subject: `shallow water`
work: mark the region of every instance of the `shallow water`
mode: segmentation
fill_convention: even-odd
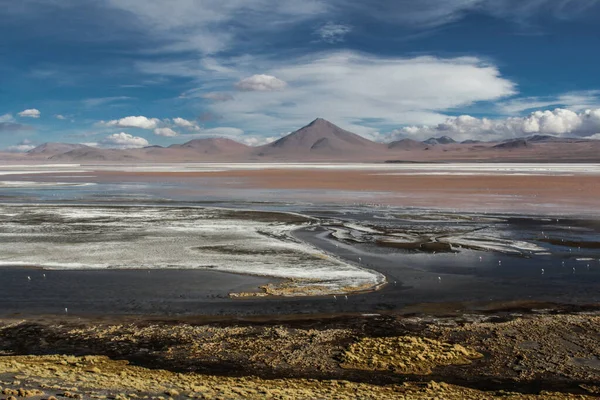
[[[20,267],[0,268],[0,282],[4,285],[0,300],[0,309],[3,314],[29,314],[62,313],[64,308],[75,314],[229,314],[245,315],[346,312],[370,313],[398,309],[418,303],[479,303],[515,300],[581,304],[600,303],[600,221],[587,219],[455,213],[377,206],[369,203],[372,193],[335,193],[347,199],[343,204],[325,200],[315,193],[314,202],[299,199],[311,198],[311,192],[300,196],[294,191],[270,191],[249,190],[228,192],[222,188],[217,188],[207,178],[205,186],[187,188],[181,183],[105,183],[86,186],[0,187],[0,201],[6,204],[63,204],[80,211],[78,204],[197,206],[291,212],[317,217],[321,220],[319,226],[300,229],[294,233],[296,237],[349,264],[379,272],[387,277],[388,285],[378,292],[351,296],[335,300],[331,297],[233,300],[227,298],[227,293],[254,289],[271,279],[203,270],[166,270],[44,271]],[[447,252],[403,249],[381,246],[378,241],[391,238],[405,242],[417,238],[446,243],[452,248]],[[0,244],[0,253],[6,257],[6,244]],[[33,255],[42,261],[45,255],[40,251]]]

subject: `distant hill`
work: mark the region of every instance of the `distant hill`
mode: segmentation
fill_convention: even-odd
[[[321,118],[317,118],[309,124],[296,131],[291,133],[284,137],[273,142],[255,149],[252,153],[259,157],[296,160],[321,158],[336,159],[343,159],[361,155],[368,157],[374,154],[385,152],[387,146],[369,140],[363,137],[343,129]]]
[[[411,139],[403,139],[389,143],[387,147],[391,150],[417,151],[426,149],[428,146],[427,144]]]
[[[199,139],[195,139],[182,144],[177,144],[169,146],[170,149],[188,149],[207,154],[214,154],[237,153],[243,152],[248,150],[249,146],[227,138],[203,138]]]
[[[511,140],[492,146],[494,147],[491,148],[498,149],[516,149],[525,148],[529,146],[530,146],[527,140],[522,138]]]
[[[33,155],[45,155],[49,157],[53,155],[60,154],[77,149],[82,149],[86,148],[91,149],[91,147],[81,144],[56,143],[52,142],[47,142],[49,143],[44,143],[28,151],[27,153]]]
[[[98,162],[99,161],[115,161],[119,162],[136,161],[141,161],[141,158],[131,153],[136,150],[122,149],[103,149],[86,146],[84,147],[71,150],[61,154],[56,154],[49,157],[48,160],[59,161],[77,161],[81,162],[92,161]]]
[[[440,136],[442,137],[435,138],[433,137],[423,141],[423,143],[432,145],[439,144],[445,145],[446,144],[452,144],[457,142],[449,136]]]
[[[387,162],[400,163],[423,162],[541,162],[600,162],[600,141],[583,138],[565,138],[548,135],[535,135],[512,139],[502,142],[488,142],[476,140],[466,140],[460,143],[448,136],[433,137],[422,142],[408,138],[386,143],[378,143],[343,129],[324,119],[318,118],[307,125],[273,142],[257,147],[248,146],[228,138],[206,138],[194,139],[182,144],[174,144],[167,147],[154,146],[132,149],[112,149],[93,147],[82,144],[56,143],[45,143],[24,154],[0,152],[0,160],[7,162],[53,161],[86,163],[91,162],[149,163],[192,162]]]

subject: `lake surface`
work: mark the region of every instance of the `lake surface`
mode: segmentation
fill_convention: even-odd
[[[85,213],[85,205],[135,206],[146,205],[178,210],[188,207],[218,207],[242,210],[289,212],[317,218],[319,222],[294,230],[293,236],[309,246],[350,266],[383,274],[388,284],[376,292],[333,297],[230,299],[228,293],[256,290],[259,286],[276,281],[275,277],[246,276],[242,266],[231,273],[202,269],[84,269],[46,270],[7,265],[0,269],[0,282],[4,285],[0,297],[0,312],[5,315],[26,314],[58,314],[66,312],[72,314],[248,315],[349,312],[368,313],[398,310],[417,304],[429,303],[466,308],[510,301],[533,301],[584,305],[600,302],[600,220],[585,218],[456,213],[378,206],[370,202],[373,193],[333,193],[346,199],[343,203],[322,200],[308,201],[310,192],[295,200],[295,191],[278,190],[266,193],[257,189],[244,191],[244,195],[229,195],[220,181],[218,191],[208,178],[205,187],[187,188],[184,182],[102,183],[86,185],[15,185],[0,187],[0,201],[6,205],[60,205]],[[7,240],[0,244],[0,253],[6,257]],[[44,260],[43,250],[34,256]]]

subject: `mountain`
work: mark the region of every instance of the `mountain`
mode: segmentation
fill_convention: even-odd
[[[493,146],[492,148],[495,149],[513,149],[526,148],[530,146],[530,145],[526,139],[520,138],[518,139],[510,140]]]
[[[48,142],[40,145],[28,151],[27,153],[33,155],[43,155],[50,156],[65,153],[77,149],[91,148],[91,147],[81,144],[56,143],[52,142]]]
[[[240,153],[249,150],[249,146],[227,138],[203,138],[201,139],[195,139],[182,144],[172,145],[168,147],[171,149],[188,149],[196,152],[208,154]]]
[[[425,150],[428,146],[427,144],[411,139],[403,139],[391,142],[387,145],[388,149],[393,150],[403,150],[407,151],[420,150]]]
[[[78,161],[82,162],[89,161],[116,161],[120,162],[135,161],[141,161],[140,157],[134,154],[135,150],[125,149],[103,149],[86,146],[81,148],[77,148],[60,154],[55,154],[47,158],[50,160],[57,161]]]
[[[452,144],[457,142],[449,136],[442,136],[437,138],[433,137],[423,141],[423,143],[432,145],[439,144],[443,144],[441,145],[448,144]]]
[[[112,149],[91,147],[81,144],[55,143],[44,143],[25,154],[9,153],[0,153],[0,160],[5,163],[42,162],[53,161],[86,163],[115,163],[230,162],[348,162],[352,163],[373,162],[409,163],[414,162],[521,162],[600,162],[600,141],[583,138],[565,138],[548,135],[536,135],[503,141],[482,142],[471,140],[458,143],[448,136],[434,137],[422,142],[411,139],[404,139],[385,144],[375,142],[341,128],[321,118],[317,118],[309,124],[271,143],[258,147],[251,147],[227,138],[212,138],[194,139],[182,144],[175,144],[168,147],[154,146],[132,149]]]
[[[321,118],[317,118],[309,124],[274,142],[256,148],[253,152],[256,157],[267,158],[299,160],[310,159],[329,159],[333,160],[350,159],[359,156],[364,159],[373,157],[386,151],[386,146],[369,140],[358,135],[345,130]]]

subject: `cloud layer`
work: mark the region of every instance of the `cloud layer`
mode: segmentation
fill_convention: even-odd
[[[149,142],[145,139],[141,137],[138,137],[122,132],[120,133],[116,133],[108,136],[101,141],[100,144],[106,147],[118,148],[122,149],[135,148],[139,148],[144,147],[149,145]]]
[[[458,140],[477,139],[489,141],[520,137],[537,134],[545,134],[557,136],[567,136],[590,137],[600,133],[600,109],[591,109],[578,113],[565,109],[558,108],[554,110],[536,111],[524,117],[513,117],[502,119],[477,118],[467,115],[449,118],[442,123],[430,126],[408,126],[392,132],[386,139],[392,140],[407,137],[421,140],[431,137],[446,135]]]
[[[156,118],[148,118],[144,116],[130,116],[115,120],[111,120],[103,124],[110,127],[135,128],[147,129],[149,130],[157,128],[160,120]]]
[[[501,75],[497,67],[474,57],[445,58],[427,57],[401,58],[384,58],[356,52],[343,51],[331,53],[324,53],[283,62],[259,76],[277,77],[287,83],[286,89],[267,92],[247,91],[239,92],[232,101],[213,103],[206,106],[212,113],[222,116],[225,124],[244,127],[249,132],[264,132],[267,127],[271,133],[288,132],[319,116],[330,120],[348,129],[363,133],[369,133],[368,120],[380,125],[394,125],[443,122],[446,117],[444,113],[454,108],[468,106],[481,101],[492,101],[502,99],[516,92],[515,84]]]
[[[238,90],[245,91],[259,91],[259,92],[280,90],[285,88],[288,85],[283,81],[273,76],[264,74],[258,74],[245,78],[237,82],[235,86]]]

